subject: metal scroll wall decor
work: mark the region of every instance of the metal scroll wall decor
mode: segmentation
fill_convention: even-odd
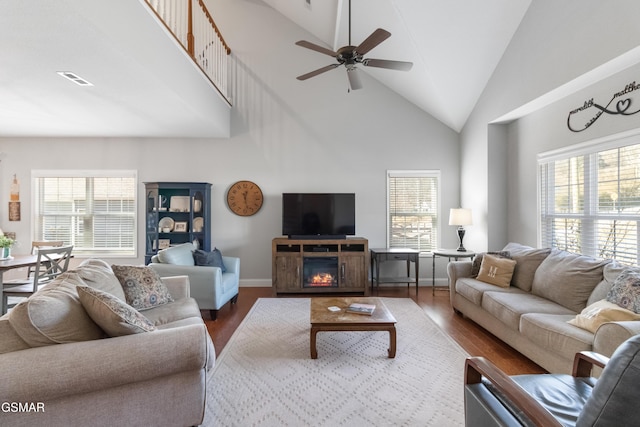
[[[567,119],[567,126],[573,132],[581,132],[587,129],[597,121],[603,114],[629,116],[639,113],[640,109],[631,110],[634,91],[640,89],[640,85],[635,82],[627,84],[623,90],[615,93],[607,104],[603,106],[594,102],[593,98],[585,101],[582,106],[569,112]],[[587,121],[583,121],[586,117]]]

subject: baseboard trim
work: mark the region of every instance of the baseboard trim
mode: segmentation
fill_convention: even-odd
[[[239,282],[239,287],[272,287],[272,280],[270,279],[241,279]]]
[[[241,279],[239,282],[239,287],[272,287],[272,279]],[[436,278],[436,287],[448,287],[448,280],[445,278]],[[432,287],[432,279],[422,279],[422,277],[419,281],[419,287]],[[381,286],[392,287],[407,286],[406,283],[381,283]],[[411,286],[415,286],[415,282],[411,282]]]

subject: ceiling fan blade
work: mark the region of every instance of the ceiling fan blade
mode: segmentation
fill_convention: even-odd
[[[392,35],[384,29],[378,28],[366,39],[358,46],[355,50],[358,54],[363,55],[367,53]]]
[[[328,49],[310,42],[303,40],[302,40],[295,43],[296,45],[310,49],[330,56],[335,57],[337,56],[337,53]]]
[[[340,65],[341,64],[333,64],[326,66],[308,73],[298,76],[297,79],[302,81],[328,71],[333,69]]]
[[[362,88],[363,87],[361,82],[359,73],[357,68],[348,68],[347,70],[347,74],[349,82],[350,89],[353,90],[357,90]]]
[[[398,61],[377,59],[366,59],[362,61],[363,65],[368,66],[395,70],[408,71],[412,68],[413,63],[411,62]]]

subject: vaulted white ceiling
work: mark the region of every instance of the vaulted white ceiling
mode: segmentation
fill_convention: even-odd
[[[229,132],[229,110],[176,43],[141,5],[144,0],[32,0],[26,1],[0,0],[0,136],[139,136],[226,137]],[[363,67],[363,71],[456,131],[461,130],[532,0],[351,0],[351,43],[357,45],[377,28],[387,29],[393,35],[370,52],[367,57],[414,62],[413,68],[408,72]],[[348,42],[348,0],[262,0],[309,32],[309,41],[335,50]],[[302,74],[332,63],[332,58],[300,47],[296,66]],[[92,87],[80,87],[57,75],[56,71],[71,71],[93,83]]]
[[[356,46],[377,28],[383,28],[393,35],[365,56],[370,57],[414,62],[414,66],[409,72],[395,71],[366,67],[359,67],[394,91],[455,130],[460,131],[469,116],[528,8],[532,0],[351,0],[351,43]],[[269,5],[314,35],[318,39],[310,41],[335,50],[348,44],[349,0],[263,0]],[[301,47],[300,58],[305,64],[299,74],[330,64],[331,58],[313,51],[305,52]]]

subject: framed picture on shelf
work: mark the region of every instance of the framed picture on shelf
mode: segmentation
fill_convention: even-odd
[[[170,239],[159,239],[158,242],[158,249],[160,250],[168,248],[170,245]]]
[[[175,222],[174,228],[173,231],[176,232],[187,232],[187,223],[186,221],[184,222]]]

